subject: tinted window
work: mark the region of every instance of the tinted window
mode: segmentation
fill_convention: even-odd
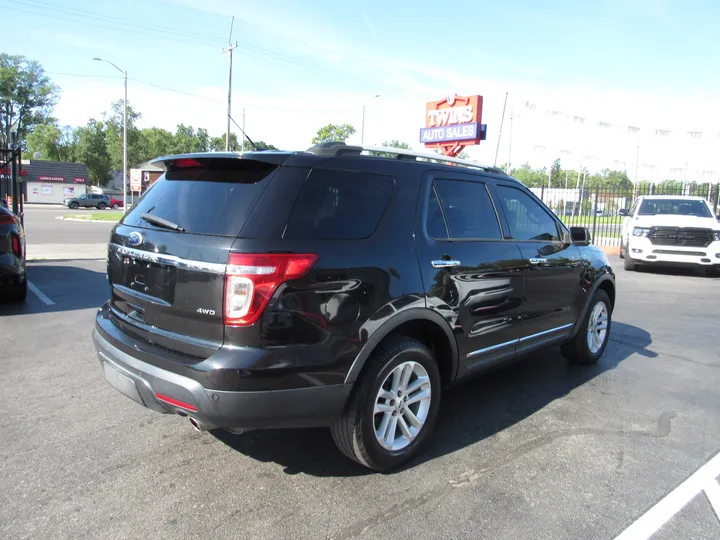
[[[485,184],[477,182],[453,180],[437,180],[433,182],[439,201],[430,200],[430,206],[428,214],[427,231],[430,236],[436,238],[447,238],[444,225],[437,224],[437,217],[439,209],[438,202],[442,207],[451,239],[501,239],[501,233],[499,223]]]
[[[250,212],[265,188],[267,177],[276,169],[275,165],[252,160],[212,158],[205,160],[205,166],[169,171],[153,184],[150,188],[135,204],[123,221],[127,225],[145,228],[157,228],[142,219],[141,214],[148,213],[176,223],[190,233],[226,236],[238,236]]]
[[[519,189],[498,185],[497,190],[507,217],[512,237],[517,240],[536,240],[555,241],[559,240],[557,222],[537,202],[524,192]]]
[[[334,170],[314,169],[304,184],[296,201],[288,221],[284,238],[332,239],[360,239],[369,237],[377,228],[388,204],[394,187],[394,181],[391,177],[373,174]]]
[[[638,215],[650,215],[663,214],[693,216],[712,218],[712,215],[705,202],[699,200],[679,199],[644,199],[639,209]]]

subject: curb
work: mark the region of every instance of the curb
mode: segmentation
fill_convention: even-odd
[[[98,220],[88,219],[72,218],[59,216],[54,219],[66,221],[80,222],[93,223],[109,223],[113,224],[119,222],[119,220],[115,221],[116,220]]]

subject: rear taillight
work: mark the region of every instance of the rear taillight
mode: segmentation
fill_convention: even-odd
[[[11,236],[11,244],[13,253],[19,258],[22,258],[22,246],[21,241],[19,236],[13,233]]]
[[[260,317],[277,287],[285,282],[303,277],[310,270],[317,260],[317,256],[313,254],[248,254],[232,253],[229,257],[226,273],[224,319],[226,325],[241,326],[254,324]]]

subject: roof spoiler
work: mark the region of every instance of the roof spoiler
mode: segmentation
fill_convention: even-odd
[[[227,160],[235,160],[248,159],[268,163],[275,165],[280,165],[290,156],[295,153],[291,152],[261,151],[263,152],[212,152],[190,153],[158,157],[150,161],[150,163],[158,166],[166,171],[172,168],[179,168],[202,167],[210,161]]]

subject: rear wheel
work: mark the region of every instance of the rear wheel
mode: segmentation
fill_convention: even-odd
[[[104,203],[100,203],[97,205],[97,209],[99,210],[103,210],[108,206]]]
[[[576,336],[562,346],[562,353],[571,363],[585,365],[595,364],[603,354],[609,338],[611,327],[611,302],[605,290],[597,290],[593,296],[582,324]]]
[[[438,367],[430,350],[418,341],[410,338],[399,337],[376,351],[369,360],[356,384],[344,413],[331,427],[333,437],[339,449],[349,458],[369,468],[379,471],[387,471],[410,459],[430,433],[435,423],[439,407],[441,381]]]
[[[15,284],[10,290],[8,295],[11,302],[22,302],[26,300],[28,287],[27,284],[27,278],[22,281]]]

